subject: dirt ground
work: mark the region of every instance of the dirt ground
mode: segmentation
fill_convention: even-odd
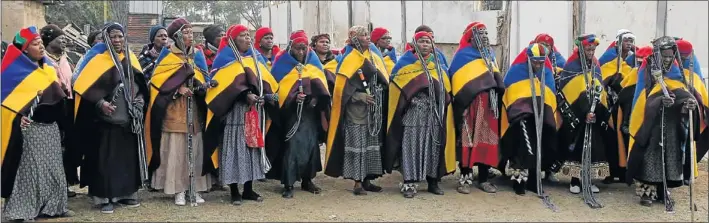
[[[227,222],[242,221],[434,221],[550,221],[559,222],[580,221],[584,222],[603,221],[626,222],[690,222],[688,187],[671,190],[676,202],[675,213],[665,213],[663,204],[655,204],[652,208],[639,205],[639,199],[635,194],[635,188],[622,184],[607,185],[596,182],[602,193],[596,195],[605,208],[592,209],[585,205],[580,195],[573,195],[568,192],[568,183],[571,179],[558,175],[562,182],[555,184],[545,183],[545,189],[559,210],[555,213],[545,207],[541,200],[533,194],[522,196],[515,195],[506,177],[500,177],[493,179],[499,190],[496,194],[488,194],[474,188],[472,193],[467,195],[457,193],[455,189],[457,185],[457,175],[444,177],[441,184],[446,193],[442,197],[425,192],[425,182],[421,183],[419,189],[420,193],[413,199],[405,199],[399,192],[398,185],[401,179],[399,172],[379,178],[376,182],[384,188],[384,192],[358,196],[352,195],[352,182],[319,174],[313,181],[323,189],[321,194],[316,195],[303,191],[297,185],[294,199],[283,199],[280,195],[281,185],[275,180],[255,183],[255,190],[266,199],[261,203],[246,201],[240,206],[230,205],[228,192],[222,191],[212,192],[204,194],[205,203],[197,207],[175,206],[173,196],[155,192],[140,191],[142,206],[135,208],[117,208],[114,214],[101,214],[97,208],[91,206],[91,200],[86,195],[87,189],[72,188],[80,194],[70,199],[69,208],[75,212],[75,216],[71,218],[44,219],[40,221],[150,221],[154,222],[195,221]],[[706,161],[700,165],[700,175],[694,189],[694,194],[698,209],[695,213],[695,221],[707,221],[708,206],[707,193],[709,189],[707,182]]]

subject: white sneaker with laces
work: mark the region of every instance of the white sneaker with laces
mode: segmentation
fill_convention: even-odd
[[[570,192],[573,194],[578,194],[582,191],[581,190],[580,186],[571,185],[570,188]]]
[[[177,194],[176,193],[175,200],[175,204],[181,206],[182,206],[186,205],[185,194],[185,192],[181,192]]]
[[[591,191],[594,193],[599,193],[600,191],[600,189],[595,185],[591,185]]]
[[[205,203],[205,200],[202,198],[200,193],[195,193],[195,199],[196,203],[200,204]]]

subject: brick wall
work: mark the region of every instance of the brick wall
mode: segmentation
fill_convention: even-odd
[[[136,53],[138,53],[144,44],[149,43],[149,29],[155,25],[159,24],[159,16],[156,14],[128,14],[127,37],[127,41],[130,45],[132,50]]]

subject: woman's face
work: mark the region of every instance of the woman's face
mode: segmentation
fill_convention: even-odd
[[[329,46],[330,42],[327,38],[319,38],[315,45],[315,51],[320,54],[325,54],[330,50]]]
[[[306,62],[304,61],[307,51],[308,48],[307,48],[306,44],[302,43],[298,43],[291,46],[291,48],[290,53],[295,57],[297,61]]]
[[[365,31],[365,33],[361,35],[357,35],[356,37],[360,44],[363,49],[368,49],[370,42],[370,38],[369,33],[366,33]]]
[[[42,38],[35,38],[35,39],[31,41],[27,48],[25,49],[24,53],[34,61],[38,61],[42,59],[44,55],[45,51],[45,48],[41,39]]]
[[[192,46],[193,40],[193,31],[191,27],[186,27],[181,30],[182,34],[183,43],[184,43],[186,47],[191,46]]]
[[[427,56],[430,53],[432,52],[432,42],[430,38],[426,36],[419,38],[416,42],[419,51],[423,56]]]
[[[597,46],[595,44],[591,44],[591,45],[584,46],[584,54],[587,60],[588,60],[592,59],[595,53],[595,50]]]
[[[389,48],[391,41],[392,38],[388,33],[384,35],[377,41],[377,47],[382,48]]]
[[[543,68],[545,61],[533,60],[532,59],[531,63],[533,70],[534,73],[536,73],[540,71]]]
[[[53,49],[59,49],[64,50],[66,47],[66,39],[65,35],[61,35],[53,40],[48,44],[48,47],[53,47]]]
[[[634,43],[634,39],[632,38],[623,38],[622,45],[622,51],[624,52],[628,52],[633,47]]]
[[[156,33],[154,41],[154,45],[159,46],[165,46],[167,43],[168,35],[166,30],[164,29],[159,29]]]
[[[250,47],[252,40],[248,31],[243,31],[234,39],[235,41],[235,43],[238,49],[238,51],[243,52],[247,51]]]
[[[273,36],[272,34],[268,34],[263,36],[260,42],[261,48],[268,49],[272,49],[273,47]]]
[[[123,32],[119,30],[115,29],[109,32],[109,37],[111,44],[114,48],[114,50],[118,53],[122,52],[123,48],[124,40],[125,40]]]

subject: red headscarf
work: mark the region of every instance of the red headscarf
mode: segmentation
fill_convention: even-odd
[[[464,31],[463,35],[461,38],[459,42],[459,46],[457,50],[458,51],[461,49],[471,45],[470,40],[473,36],[475,30],[486,28],[485,24],[481,22],[473,22],[468,25]]]
[[[421,31],[414,34],[414,41],[418,41],[420,38],[427,37],[433,41],[433,37],[431,33],[429,32],[423,31]],[[407,50],[414,52],[415,50],[416,49],[412,46],[409,46],[411,47]],[[417,44],[415,43],[410,43],[413,44]]]
[[[293,45],[297,44],[298,43],[302,43],[306,45],[307,47],[308,43],[308,39],[306,33],[303,31],[305,30],[300,30],[293,32],[290,36],[289,40],[292,41]]]
[[[543,43],[548,45],[552,48],[554,52],[558,52],[554,44],[554,39],[549,34],[545,33],[540,33],[535,37],[533,41],[530,42],[530,44],[537,43]]]
[[[692,52],[693,48],[692,44],[689,41],[682,39],[678,40],[677,39],[676,43],[678,47],[680,54],[688,54]]]
[[[263,53],[260,46],[261,46],[261,41],[263,37],[269,34],[273,35],[273,32],[271,28],[267,27],[261,27],[255,32],[254,37],[254,46],[259,52]],[[280,50],[278,46],[274,44],[273,48],[272,49],[272,54],[275,56]]]
[[[387,33],[389,32],[388,30],[382,27],[377,27],[371,32],[371,36],[370,38],[372,43],[375,43],[380,39]]]
[[[652,46],[643,46],[645,47],[640,47],[637,49],[635,54],[636,58],[637,59],[641,59],[647,57],[652,54],[653,48]]]
[[[243,32],[249,30],[246,26],[239,24],[235,25],[233,25],[229,27],[227,31],[225,36],[221,39],[217,54],[220,51],[225,47],[228,46],[228,40],[234,38],[238,36]]]

